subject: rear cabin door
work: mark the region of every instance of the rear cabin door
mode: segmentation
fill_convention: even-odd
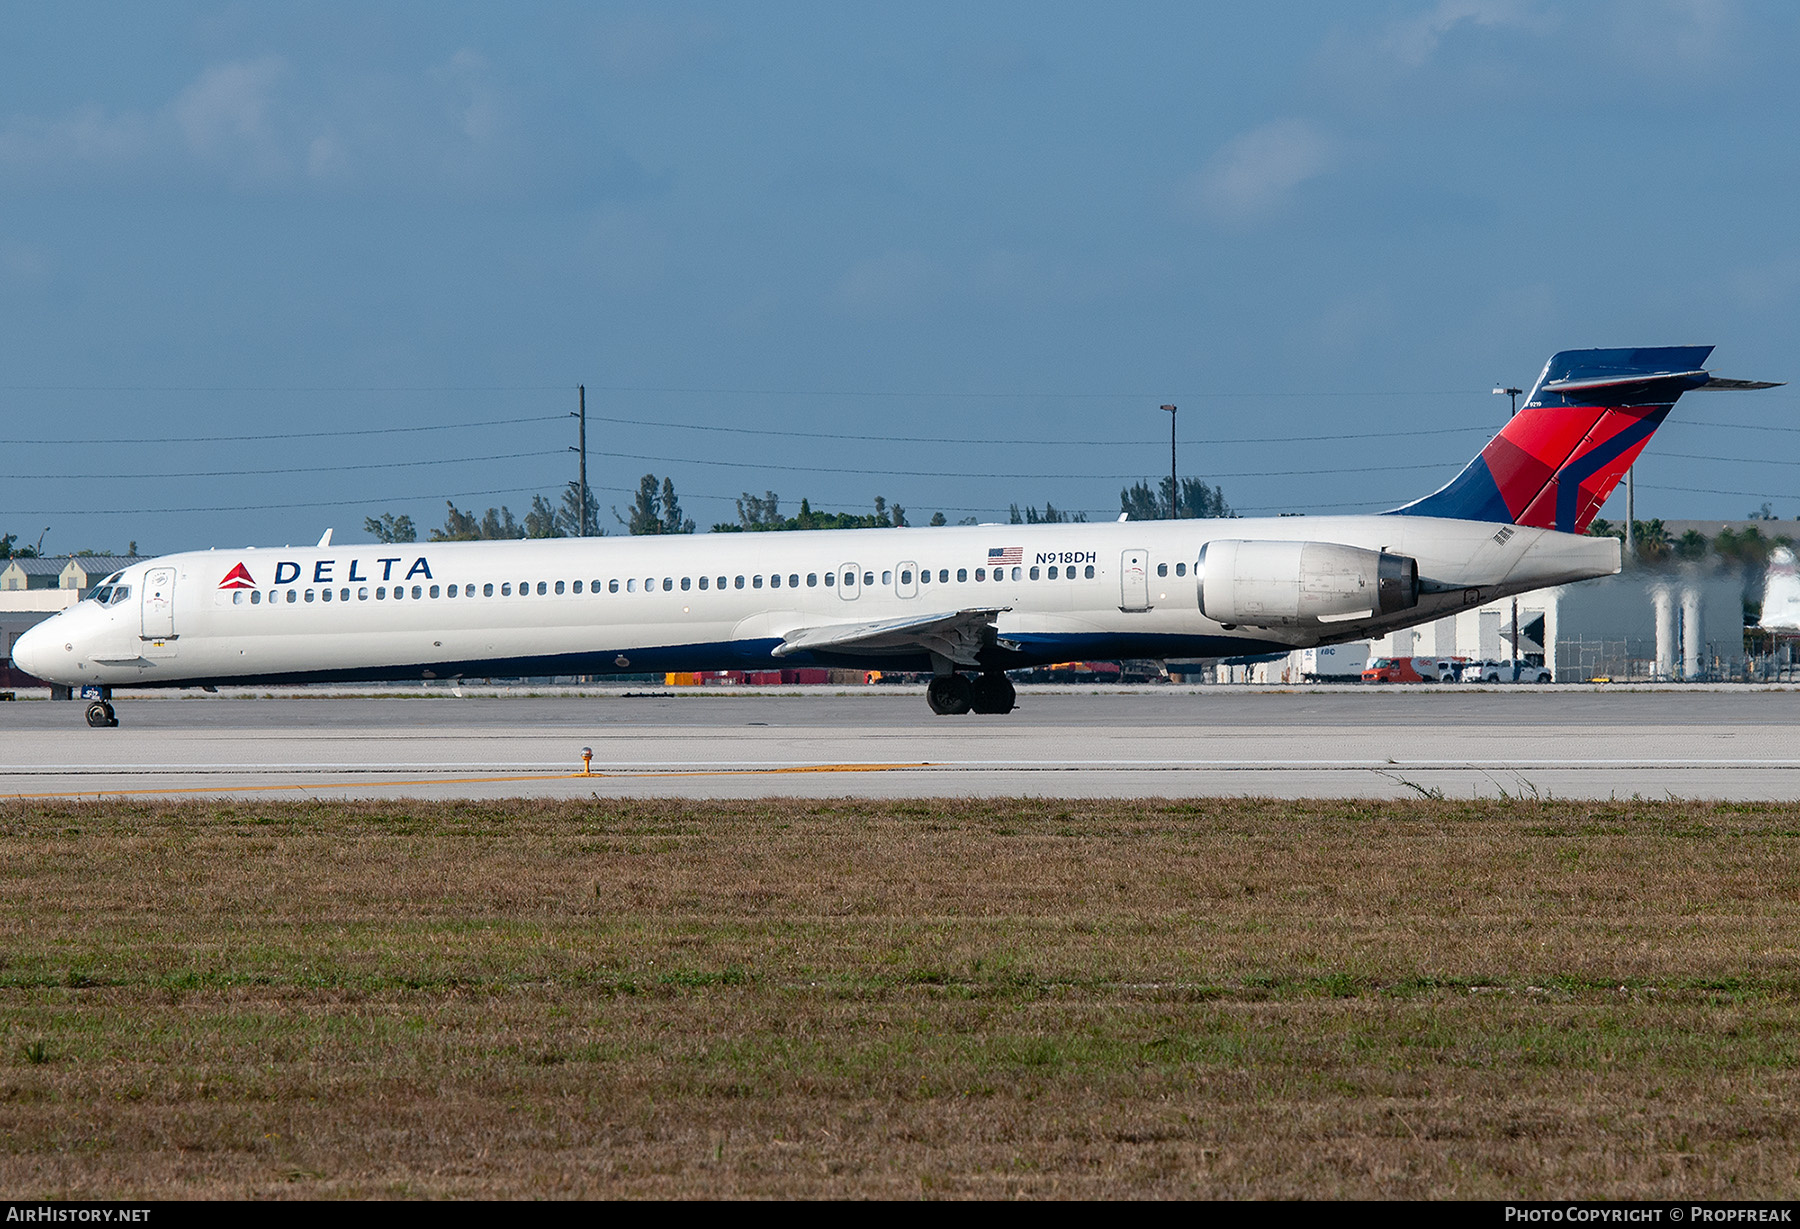
[[[1130,612],[1146,611],[1150,609],[1147,550],[1126,550],[1122,557],[1120,610]]]
[[[175,636],[173,602],[176,572],[173,568],[151,569],[145,576],[142,593],[141,638],[152,641],[172,640]]]
[[[838,591],[840,598],[847,600],[854,600],[860,596],[860,566],[851,562],[839,566]]]

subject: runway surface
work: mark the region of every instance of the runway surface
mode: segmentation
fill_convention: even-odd
[[[188,693],[120,698],[121,729],[88,729],[79,703],[0,702],[0,797],[515,797],[997,796],[1146,797],[1229,795],[1296,797],[1519,796],[1800,800],[1800,691],[1746,687],[1613,690],[1587,687],[1274,690],[1168,687],[1106,692],[1021,690],[1020,709],[1004,717],[934,718],[917,690],[706,695],[608,692],[452,696],[442,688],[403,698],[288,693],[274,698]],[[592,775],[582,775],[582,747],[593,749]]]

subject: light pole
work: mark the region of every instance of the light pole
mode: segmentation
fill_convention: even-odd
[[[1523,390],[1515,387],[1496,385],[1492,390],[1492,395],[1508,395],[1511,403],[1511,416],[1516,416],[1517,410],[1517,396],[1521,394]]]
[[[1176,429],[1177,405],[1166,404],[1159,407],[1164,411],[1169,412],[1171,416],[1171,480],[1170,519],[1179,519],[1179,488],[1177,478],[1176,453]]]

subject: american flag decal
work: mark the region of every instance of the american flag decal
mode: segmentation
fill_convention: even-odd
[[[990,565],[1016,565],[1022,563],[1022,547],[1015,546],[1002,548],[990,548],[986,559]]]

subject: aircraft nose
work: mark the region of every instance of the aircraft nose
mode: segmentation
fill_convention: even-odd
[[[12,649],[12,662],[20,670],[33,677],[47,681],[56,681],[50,678],[55,648],[54,639],[59,632],[49,624],[55,621],[51,620],[29,629],[14,642]]]

